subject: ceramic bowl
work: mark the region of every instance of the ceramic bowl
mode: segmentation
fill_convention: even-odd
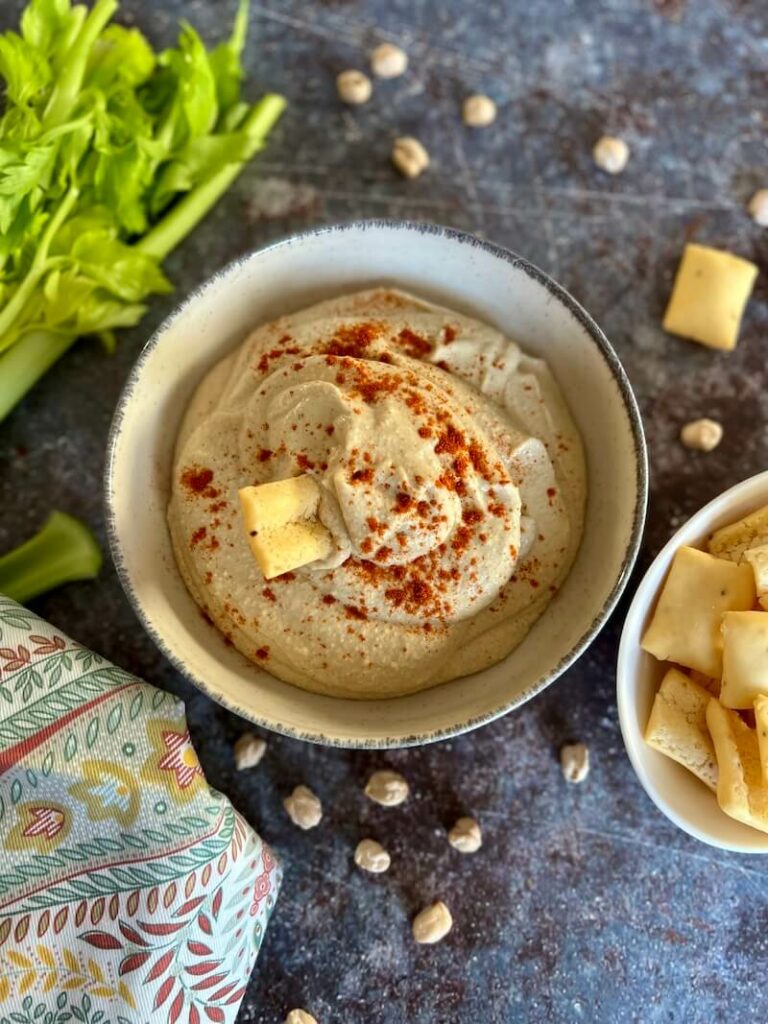
[[[425,743],[467,731],[518,707],[556,679],[588,647],[614,607],[634,562],[642,531],[647,493],[646,449],[636,403],[620,363],[602,332],[574,299],[539,270],[507,250],[448,228],[413,223],[363,222],[315,230],[269,247],[232,263],[192,294],[158,329],[140,355],[120,399],[110,435],[106,479],[107,520],[113,556],[125,591],[150,635],[175,666],[208,695],[254,723],[301,739],[351,747],[391,747]],[[493,668],[411,696],[369,703],[310,694],[274,678],[225,645],[222,636],[206,624],[177,572],[165,522],[175,436],[188,399],[207,370],[258,324],[333,295],[382,284],[398,286],[487,321],[519,341],[531,353],[545,358],[556,376],[583,437],[587,454],[589,497],[584,536],[576,562],[561,591],[520,647]]]
[[[620,724],[627,752],[640,781],[649,797],[674,824],[701,841],[722,849],[752,853],[768,853],[768,836],[733,819],[720,810],[715,796],[685,768],[648,746],[643,738],[654,697],[667,666],[640,648],[640,641],[654,609],[657,598],[676,551],[682,546],[702,547],[708,535],[717,529],[768,503],[768,472],[763,472],[731,488],[701,509],[678,530],[653,562],[637,590],[625,622],[619,650],[617,677],[617,695]]]

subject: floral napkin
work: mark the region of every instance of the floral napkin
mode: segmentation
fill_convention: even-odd
[[[209,789],[189,737],[182,704],[75,643],[26,609],[0,595],[0,1024],[120,1024],[233,1022],[277,895],[282,871],[269,849],[222,795]]]

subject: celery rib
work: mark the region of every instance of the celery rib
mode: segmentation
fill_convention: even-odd
[[[163,218],[135,245],[136,249],[161,261],[192,231],[242,171],[246,161],[239,163],[227,165],[181,198]],[[255,105],[238,129],[247,132],[252,141],[252,147],[248,154],[247,160],[259,149],[286,106],[285,98],[277,94],[267,94]]]
[[[0,356],[0,423],[14,407],[37,382],[74,343],[76,339],[74,335],[60,334],[43,330],[37,330],[25,334],[11,347]]]
[[[89,56],[94,43],[118,8],[118,0],[98,0],[86,17],[67,55],[44,113],[44,127],[53,127],[66,120],[78,99]]]

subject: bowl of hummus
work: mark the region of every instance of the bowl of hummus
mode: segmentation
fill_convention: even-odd
[[[636,404],[618,359],[600,330],[572,298],[540,271],[505,249],[432,225],[366,222],[313,231],[248,256],[222,271],[187,300],[149,340],[124,390],[111,432],[106,487],[110,539],[121,582],[146,628],[169,659],[207,694],[255,723],[298,738],[349,746],[385,747],[427,742],[471,729],[520,705],[560,675],[592,640],[615,605],[632,566],[641,536],[647,492],[646,452]]]

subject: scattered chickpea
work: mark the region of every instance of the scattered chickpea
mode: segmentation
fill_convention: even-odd
[[[573,783],[581,783],[588,777],[590,767],[589,749],[583,742],[570,745],[566,745],[561,749],[560,758],[562,772],[566,781]]]
[[[316,1019],[309,1013],[302,1009],[295,1009],[290,1011],[285,1020],[285,1024],[317,1024]]]
[[[630,151],[626,142],[618,137],[604,136],[598,140],[593,149],[593,156],[595,164],[601,169],[612,175],[620,174],[625,168],[629,159]]]
[[[292,794],[283,801],[284,807],[293,823],[304,830],[310,829],[318,825],[322,817],[322,806],[320,801],[310,789],[303,785],[299,785],[293,790]]]
[[[265,755],[267,747],[266,742],[252,733],[246,732],[236,740],[233,748],[236,770],[240,771],[257,766]]]
[[[420,912],[414,919],[412,925],[412,933],[416,942],[422,944],[434,944],[444,938],[452,928],[453,922],[449,909],[443,902],[437,901]]]
[[[748,210],[753,220],[759,225],[763,227],[768,227],[768,189],[759,189],[752,197],[749,203]]]
[[[723,437],[723,426],[718,422],[707,418],[703,418],[687,423],[682,427],[680,435],[681,442],[688,448],[705,452],[709,452],[715,449],[720,443]]]
[[[388,79],[401,76],[406,71],[408,64],[408,56],[399,46],[388,42],[384,42],[375,48],[371,54],[371,69],[378,78]]]
[[[466,125],[472,127],[486,127],[495,121],[497,114],[497,106],[490,97],[480,94],[474,94],[465,99],[462,108],[463,120]]]
[[[429,165],[429,155],[423,144],[413,137],[400,137],[394,141],[391,158],[395,166],[402,175],[408,178],[417,178]]]
[[[399,773],[389,770],[381,770],[374,773],[369,779],[364,791],[369,798],[382,806],[391,807],[402,804],[409,797],[409,787],[407,781]]]
[[[372,82],[364,73],[357,70],[350,69],[342,72],[336,78],[337,91],[340,99],[347,104],[356,105],[364,104],[370,99],[372,92]]]
[[[363,839],[356,848],[354,856],[355,863],[363,870],[373,873],[381,873],[388,870],[391,863],[390,855],[379,843],[371,839]]]
[[[448,840],[451,846],[462,853],[475,853],[482,845],[482,834],[479,824],[475,819],[468,817],[463,817],[458,819],[448,833]]]

